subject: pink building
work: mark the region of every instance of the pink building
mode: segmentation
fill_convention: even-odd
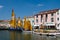
[[[35,15],[34,16],[34,20],[35,18],[34,23],[35,25],[39,25],[40,28],[41,24],[42,24],[47,28],[51,28],[52,29],[53,28],[60,29],[60,10],[58,9],[52,9],[54,10],[43,11]]]

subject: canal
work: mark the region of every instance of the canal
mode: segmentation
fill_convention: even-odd
[[[4,30],[6,31],[0,30],[0,40],[60,40],[60,36],[42,36],[30,33],[26,32],[28,33],[25,32],[21,32],[23,33],[16,31],[12,31]]]

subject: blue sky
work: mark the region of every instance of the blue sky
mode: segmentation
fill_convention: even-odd
[[[24,18],[24,16],[31,16],[38,13],[38,12],[52,9],[60,8],[60,0],[0,0],[0,20],[6,20],[11,19],[12,7],[14,10],[14,12],[17,18],[18,17],[21,16],[19,17]]]

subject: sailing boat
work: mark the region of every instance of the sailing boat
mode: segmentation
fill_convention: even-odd
[[[16,19],[13,8],[12,11],[12,16],[10,21],[10,25],[9,29],[12,30],[14,30],[16,27]]]
[[[25,16],[24,19],[24,30],[27,31],[31,31],[32,29],[32,27],[29,19],[27,20]]]
[[[17,24],[16,30],[17,29],[21,31],[23,31],[22,22],[20,18],[21,17],[18,17]]]
[[[24,30],[28,30],[28,27],[26,17],[25,15],[24,20]]]
[[[22,31],[22,28],[20,26],[20,18],[18,18],[18,22],[16,22],[16,18],[14,12],[14,10],[12,10],[12,16],[10,22],[11,27],[9,27],[9,30],[13,30]],[[17,25],[18,23],[18,27]]]

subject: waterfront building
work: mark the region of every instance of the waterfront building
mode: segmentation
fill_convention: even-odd
[[[60,29],[60,9],[52,9],[54,10],[50,10],[39,12],[39,13],[34,15],[34,25],[40,26],[38,27],[41,28],[41,25],[44,25],[44,28],[54,29],[57,28],[55,29]]]
[[[0,20],[0,28],[6,28],[10,27],[9,20]]]

